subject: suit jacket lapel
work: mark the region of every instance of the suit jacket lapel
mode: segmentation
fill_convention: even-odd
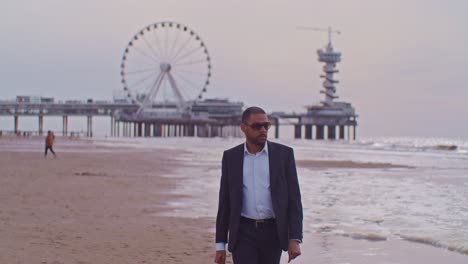
[[[278,168],[279,164],[279,159],[274,145],[268,141],[268,153],[269,163],[270,183],[270,187],[272,195],[272,200],[275,204],[276,198],[277,182],[279,170]]]
[[[244,150],[244,145],[242,144],[237,147],[233,162],[233,166],[232,170],[234,176],[232,180],[236,182],[233,185],[233,190],[236,194],[238,198],[239,202],[238,207],[239,205],[239,215],[242,206],[243,188],[243,172]]]

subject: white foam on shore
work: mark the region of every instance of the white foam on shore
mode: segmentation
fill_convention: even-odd
[[[405,235],[400,235],[400,237],[404,240],[411,242],[419,243],[445,249],[459,253],[463,254],[468,255],[468,246],[464,243],[463,242],[459,244],[455,243],[445,243],[443,242],[430,237],[409,236]]]

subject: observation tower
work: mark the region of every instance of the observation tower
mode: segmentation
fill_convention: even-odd
[[[340,82],[335,78],[335,74],[339,72],[336,65],[341,61],[341,52],[335,51],[332,44],[332,34],[340,34],[340,31],[332,30],[331,26],[326,29],[309,27],[299,27],[298,29],[310,30],[324,32],[328,32],[328,44],[322,49],[317,49],[318,61],[324,63],[323,72],[320,76],[323,80],[321,93],[325,96],[323,101],[316,105],[306,106],[307,112],[302,114],[278,114],[273,116],[279,118],[298,119],[294,126],[294,138],[302,138],[302,126],[305,126],[305,139],[327,139],[331,140],[338,139],[356,139],[357,114],[351,103],[335,101],[338,97],[336,84]]]

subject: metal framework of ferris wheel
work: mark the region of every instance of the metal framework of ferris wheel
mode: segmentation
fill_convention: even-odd
[[[123,85],[123,89],[131,100],[140,104],[137,114],[146,113],[176,113],[183,114],[190,113],[192,104],[197,100],[201,99],[207,88],[211,74],[211,62],[207,47],[199,35],[195,31],[184,25],[176,22],[166,21],[151,24],[143,28],[134,35],[128,43],[123,53],[121,65],[121,81]]]

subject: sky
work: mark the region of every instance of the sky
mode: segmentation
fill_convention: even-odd
[[[351,102],[358,114],[358,135],[370,136],[449,137],[468,138],[468,33],[468,1],[458,0],[340,0],[319,1],[311,0],[244,0],[230,1],[208,0],[185,1],[127,0],[40,0],[3,0],[0,12],[0,100],[14,99],[16,95],[29,95],[53,97],[57,100],[84,99],[111,100],[113,91],[123,89],[120,80],[120,67],[123,51],[134,34],[149,24],[162,21],[175,21],[189,26],[202,38],[209,51],[212,63],[212,76],[205,98],[223,98],[244,102],[245,106],[258,105],[269,111],[304,112],[305,106],[315,104],[323,99],[320,75],[323,65],[317,61],[316,50],[325,46],[328,38],[327,33],[301,30],[296,27],[332,27],[342,32],[332,37],[335,50],[342,52],[342,62],[336,66],[341,71],[334,77],[341,82],[337,85],[338,101]]]

